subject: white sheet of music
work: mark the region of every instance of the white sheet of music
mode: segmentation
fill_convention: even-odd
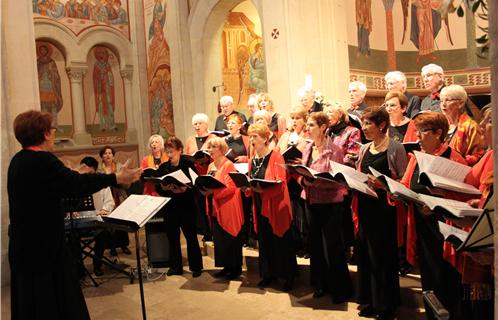
[[[150,196],[148,195],[130,195],[127,199],[116,208],[109,216],[109,217],[117,219],[125,220],[134,222],[141,227],[147,222],[147,220],[160,210],[171,198]]]
[[[330,163],[330,167],[331,171],[334,176],[337,174],[342,173],[343,175],[347,175],[354,179],[355,179],[362,182],[367,182],[368,180],[368,175],[357,170],[353,168],[337,162],[331,160]]]
[[[479,216],[483,211],[483,209],[479,209],[471,207],[468,203],[460,201],[450,199],[442,198],[421,194],[419,196],[424,203],[432,210],[437,206],[439,206],[445,209],[449,212],[458,217],[473,216]]]
[[[450,178],[453,180],[464,181],[468,173],[471,169],[471,167],[467,166],[451,160],[441,157],[432,155],[418,151],[414,151],[415,156],[420,170],[420,172],[424,172],[433,173],[439,176]]]
[[[247,174],[249,169],[248,167],[248,163],[234,163],[234,166],[237,171],[244,174]]]
[[[465,231],[455,227],[449,225],[443,222],[439,221],[438,220],[439,230],[445,239],[446,239],[451,235],[453,235],[460,239],[461,241],[465,241],[469,233]]]
[[[378,196],[376,192],[365,183],[352,178],[347,175],[344,175],[344,177],[348,186],[352,189],[354,189],[361,192],[376,198],[378,198]]]
[[[419,194],[406,187],[406,186],[399,182],[383,174],[371,167],[369,167],[369,169],[375,177],[379,178],[382,177],[386,182],[388,188],[391,193],[406,198],[415,202],[420,202],[419,195]]]

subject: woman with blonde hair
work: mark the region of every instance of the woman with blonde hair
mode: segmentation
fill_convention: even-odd
[[[254,123],[260,123],[266,125],[269,129],[272,119],[272,118],[271,114],[267,111],[263,109],[261,110],[257,110],[254,114],[253,119],[254,117]],[[269,147],[273,150],[275,147],[277,143],[277,137],[272,130],[272,133],[270,137],[270,143]]]
[[[213,275],[216,277],[224,277],[229,280],[237,279],[241,274],[242,270],[242,227],[244,223],[244,216],[240,191],[235,185],[228,173],[236,171],[233,164],[225,155],[228,150],[228,146],[223,138],[215,137],[207,143],[208,151],[213,159],[208,168],[208,174],[225,184],[226,188],[216,189],[203,189],[199,190],[207,197],[207,212],[211,221],[215,251],[215,266],[224,268]]]
[[[269,123],[269,127],[272,132],[277,136],[277,139],[285,132],[286,128],[286,119],[274,111],[274,103],[269,94],[267,93],[260,93],[257,98],[256,103],[260,110],[265,110],[269,112],[271,119]]]
[[[192,118],[192,124],[196,135],[187,138],[184,153],[190,156],[199,150],[207,150],[207,145],[208,141],[216,136],[209,133],[208,127],[209,125],[209,119],[207,115],[203,113],[195,113]],[[211,241],[212,239],[209,223],[205,214],[205,201],[203,196],[199,193],[195,191],[195,197],[199,209],[197,213],[197,223],[198,233],[204,236],[203,241]],[[195,159],[194,162],[195,167],[198,173],[202,175],[207,173],[210,160],[208,156],[200,159]]]
[[[299,257],[309,257],[309,225],[304,212],[304,202],[300,196],[302,188],[294,177],[289,177],[287,184],[291,200],[291,205],[293,214],[292,225],[292,231],[296,253]],[[290,115],[291,121],[289,130],[284,133],[279,140],[275,150],[282,153],[288,148],[295,145],[299,151],[303,152],[308,142],[306,128],[306,123],[309,112],[302,106],[297,106],[291,110]]]
[[[144,169],[149,168],[153,168],[157,169],[161,164],[165,162],[169,159],[164,150],[164,141],[163,137],[157,134],[155,134],[149,137],[148,144],[150,154],[144,157],[141,162],[141,168]],[[148,181],[144,183],[144,189],[143,194],[148,195],[158,196],[155,186],[153,182]]]
[[[337,145],[343,152],[344,156],[343,161],[345,165],[353,166],[357,158],[361,143],[361,133],[359,129],[350,124],[348,112],[339,102],[326,102],[323,112],[325,112],[329,119],[329,127],[327,131],[328,136],[332,137],[333,144]]]

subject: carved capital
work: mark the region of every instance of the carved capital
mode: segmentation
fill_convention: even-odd
[[[71,68],[67,70],[67,71],[69,78],[73,81],[81,81],[85,75],[86,73],[86,69],[75,68]]]
[[[120,73],[123,79],[126,80],[131,81],[133,77],[133,70],[131,69],[124,69],[126,70],[121,70]]]

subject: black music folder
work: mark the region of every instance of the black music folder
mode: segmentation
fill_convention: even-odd
[[[239,172],[233,172],[229,173],[229,175],[234,182],[237,187],[239,188],[244,187],[249,187],[258,185],[263,188],[273,186],[282,182],[279,180],[254,179],[249,178],[247,175]]]

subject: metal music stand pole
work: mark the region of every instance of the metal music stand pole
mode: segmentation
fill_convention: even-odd
[[[142,274],[141,261],[140,256],[140,252],[139,233],[137,229],[135,232],[136,258],[137,260],[138,278],[139,280],[140,293],[142,312],[142,316],[143,320],[146,320],[146,311],[144,293]]]

